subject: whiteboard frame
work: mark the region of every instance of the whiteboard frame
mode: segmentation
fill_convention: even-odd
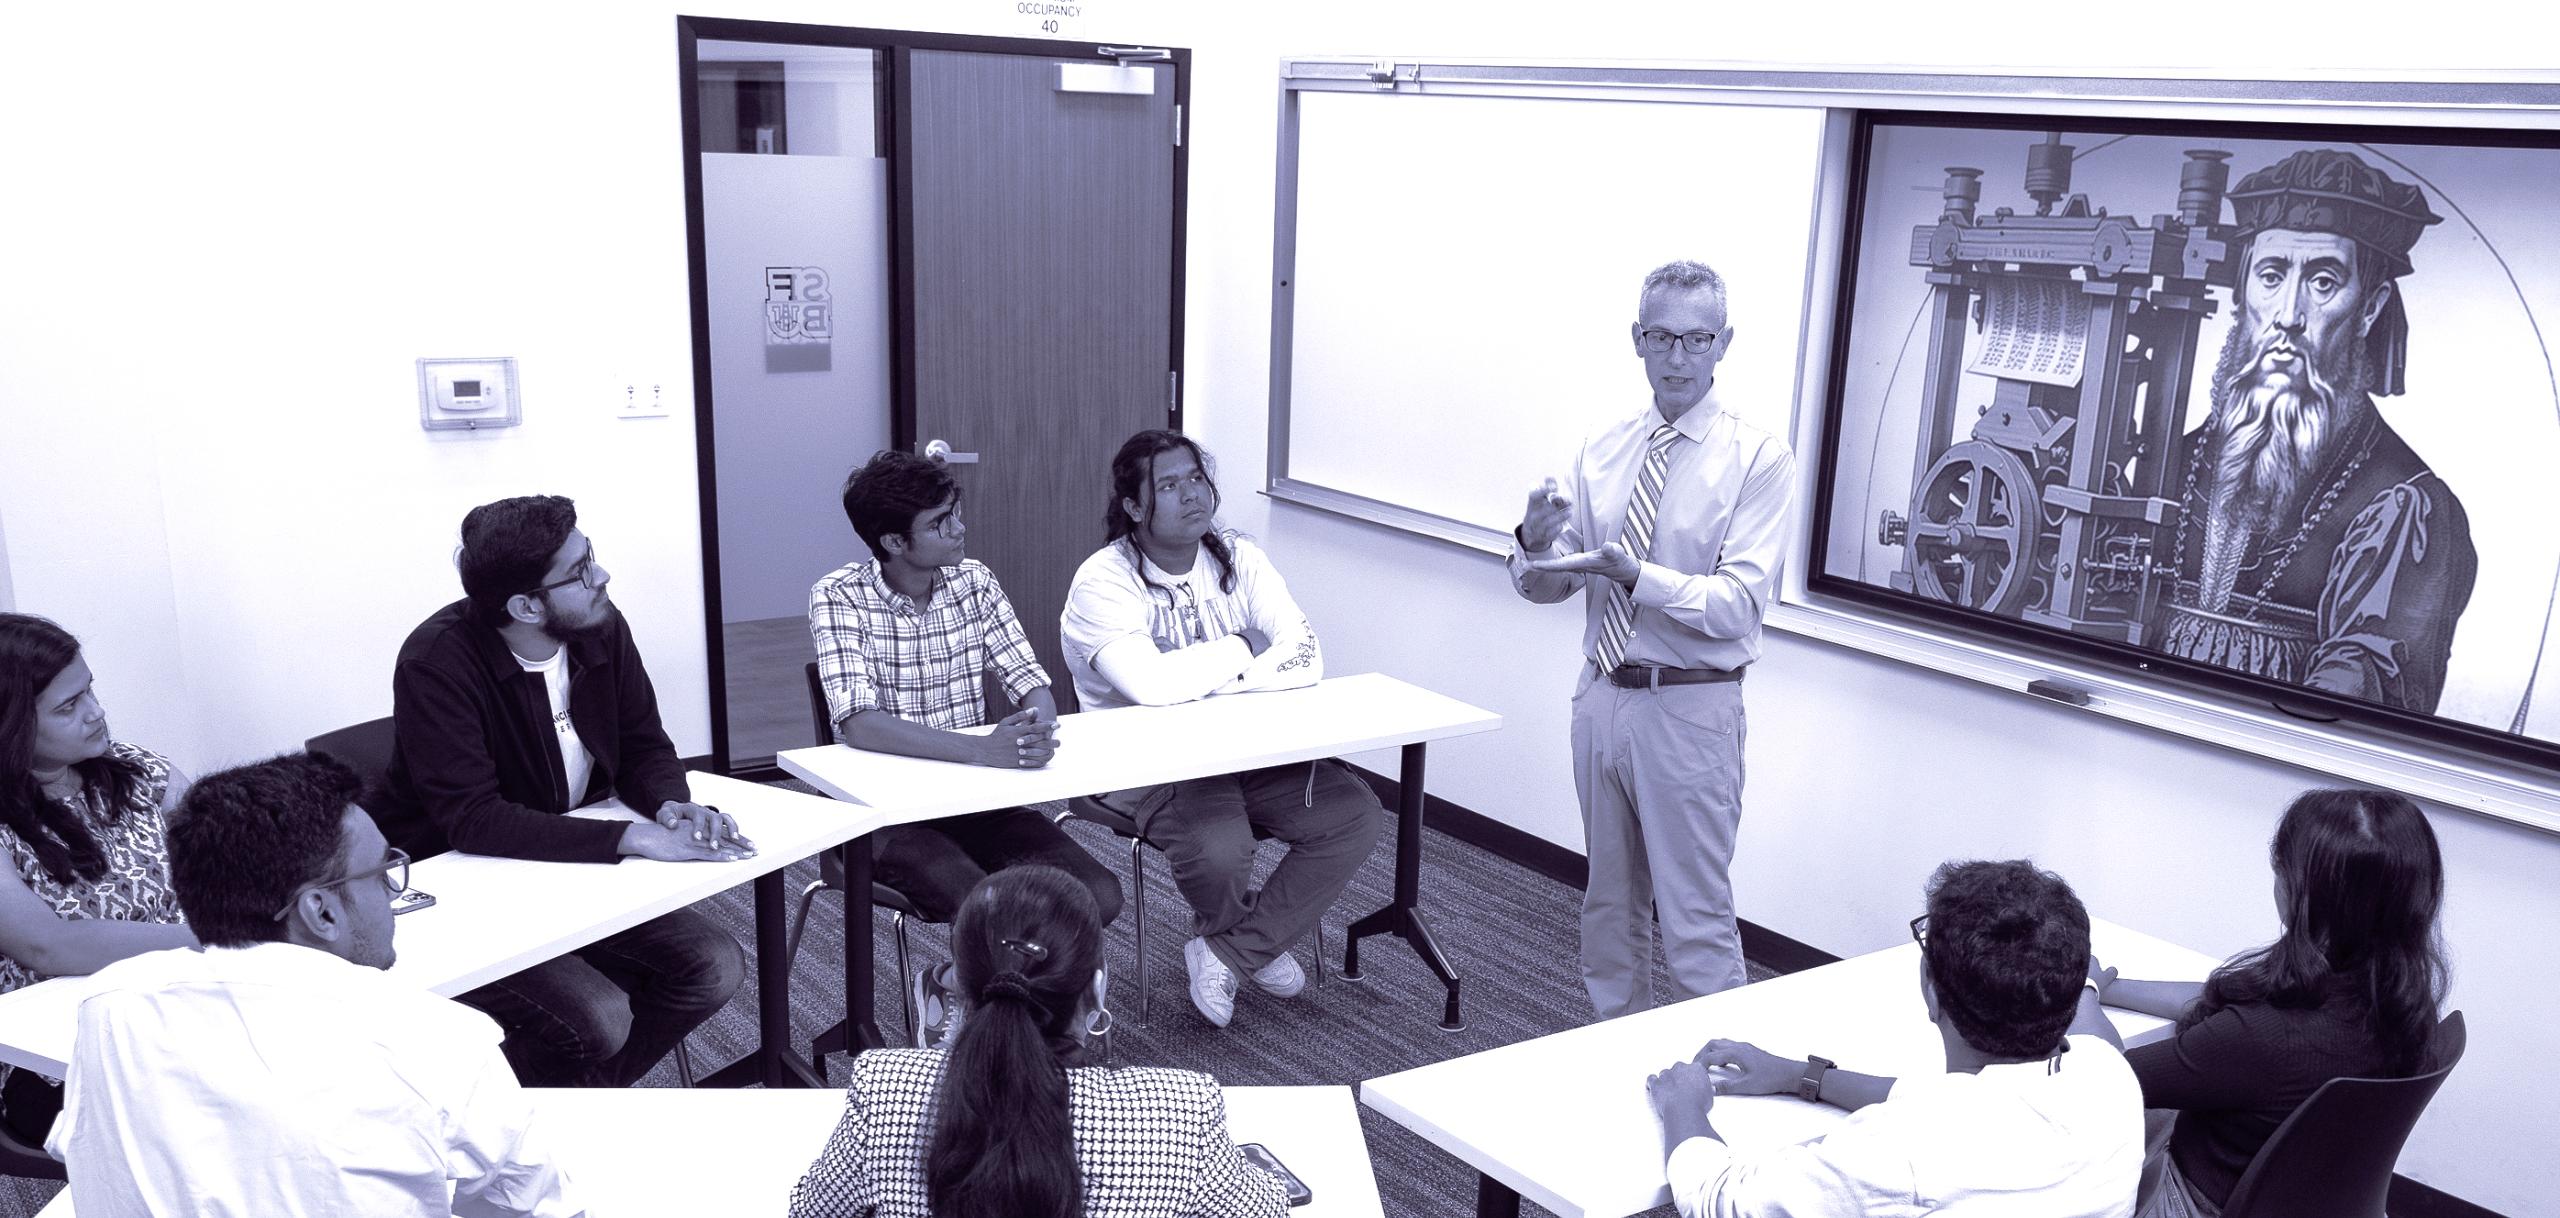
[[[1366,55],[1284,57],[1280,69],[1266,493],[1274,500],[1381,524],[1501,558],[1511,551],[1509,534],[1293,477],[1289,464],[1300,94],[1312,92],[1387,93],[1817,107],[1827,109],[1792,418],[1796,452],[1820,452],[1847,212],[1851,126],[1861,110],[1914,110],[2431,127],[2560,130],[2560,71],[2341,72],[2246,80],[2222,70],[2166,69],[2130,74],[2054,70],[2035,75],[1969,70],[1901,71],[1869,67],[1461,60]],[[2086,694],[2086,704],[2052,701],[2056,709],[2102,715],[2351,781],[2390,788],[2442,804],[2560,835],[2560,782],[2540,767],[2347,725],[2305,723],[2239,697],[2154,681],[2010,644],[1979,642],[1807,590],[1804,562],[1790,563],[1767,626],[2030,696],[2030,683],[2056,683]],[[1798,502],[1810,503],[1819,462],[1800,461]],[[1814,553],[1809,513],[1800,512],[1794,531],[1798,555]]]

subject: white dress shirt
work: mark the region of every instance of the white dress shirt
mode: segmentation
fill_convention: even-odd
[[[1975,1072],[1900,1079],[1886,1100],[1859,1110],[1838,1130],[1817,1141],[1756,1153],[1731,1151],[1722,1141],[1696,1136],[1676,1147],[1667,1167],[1672,1196],[1682,1218],[1900,1218],[1930,1214],[1956,1218],[2128,1218],[2145,1154],[2141,1087],[2120,1052],[2099,1038],[2074,1035],[2058,1061],[1994,1065]]]
[[[328,1215],[574,1215],[582,1210],[535,1128],[530,1106],[498,1048],[501,1032],[487,1015],[335,956],[293,944],[271,943],[242,948],[172,949],[135,956],[100,970],[97,993],[81,1006],[62,1110],[46,1148],[68,1165],[74,1207],[85,1218],[178,1214],[270,1218]]]
[[[1713,390],[1672,425],[1681,438],[1673,443],[1651,543],[1631,596],[1635,611],[1624,662],[1650,667],[1739,669],[1759,658],[1764,614],[1776,598],[1787,544],[1794,477],[1793,455],[1780,439],[1729,414]],[[1569,521],[1547,551],[1523,552],[1516,538],[1508,565],[1517,590],[1532,602],[1553,604],[1588,586],[1583,656],[1593,657],[1609,598],[1605,576],[1533,571],[1527,561],[1598,548],[1619,538],[1653,433],[1665,420],[1650,406],[1587,437],[1578,455],[1567,492],[1572,499]]]

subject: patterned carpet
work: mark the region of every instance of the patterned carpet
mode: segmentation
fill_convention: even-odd
[[[1245,986],[1232,1026],[1215,1030],[1191,1009],[1184,989],[1181,950],[1189,916],[1159,856],[1149,853],[1147,885],[1153,1008],[1149,1027],[1135,1023],[1137,977],[1129,914],[1108,934],[1117,1062],[1198,1068],[1234,1085],[1357,1084],[1362,1080],[1587,1023],[1588,1010],[1574,965],[1578,891],[1453,839],[1433,833],[1426,850],[1422,893],[1431,927],[1465,980],[1466,1030],[1450,1033],[1436,1026],[1443,993],[1438,982],[1400,942],[1385,937],[1364,943],[1362,981],[1339,978],[1343,924],[1385,902],[1392,888],[1392,826],[1325,924],[1327,977],[1294,1000],[1276,1000]],[[1386,1213],[1397,1218],[1472,1214],[1477,1177],[1455,1159],[1364,1108],[1361,1117]],[[822,896],[793,972],[795,1042],[802,1046],[841,1014],[841,922],[829,896]],[[691,1056],[703,1072],[744,1052],[756,1033],[752,975],[736,1000],[690,1038]],[[874,1016],[893,1036],[900,1020],[899,999],[888,981],[894,959],[886,918],[874,919],[882,982]],[[752,900],[744,887],[696,906],[752,944]],[[34,1214],[60,1185],[0,1178],[0,1216]],[[1127,843],[1092,825],[1069,821],[1070,831],[1127,880]],[[943,959],[942,928],[911,929],[911,947],[918,959]],[[816,876],[813,862],[786,870],[792,894]],[[677,1081],[671,1060],[642,1083],[673,1087]],[[1496,961],[1535,961],[1536,967],[1503,971]],[[1277,859],[1279,847],[1265,846],[1264,865]],[[1656,991],[1668,992],[1657,963]],[[832,1078],[845,1077],[837,1058]],[[1769,973],[1754,965],[1753,981]]]

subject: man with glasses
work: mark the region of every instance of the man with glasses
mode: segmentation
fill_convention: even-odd
[[[960,490],[944,464],[911,454],[883,450],[851,473],[843,486],[841,506],[871,556],[827,574],[812,587],[807,614],[835,737],[851,747],[960,763],[1024,769],[1047,765],[1056,748],[1057,711],[1049,675],[1042,669],[1005,593],[988,567],[967,556]],[[873,835],[877,881],[903,894],[928,921],[948,922],[987,873],[1018,864],[1043,864],[1063,869],[1090,887],[1105,925],[1118,916],[1123,897],[1117,878],[1048,818],[1027,808],[1006,808],[881,830]],[[958,1009],[948,964],[925,964],[913,978],[919,1047],[937,1048],[956,1027]],[[1018,708],[985,733],[984,681],[996,676]]]
[[[1572,743],[1590,872],[1581,917],[1582,967],[1587,994],[1602,1019],[1650,1007],[1651,928],[1661,925],[1675,999],[1739,986],[1746,979],[1728,870],[1740,816],[1744,722],[1740,683],[1745,667],[1760,656],[1762,619],[1777,590],[1793,476],[1793,458],[1784,442],[1734,416],[1715,393],[1714,373],[1734,338],[1722,279],[1705,264],[1677,260],[1647,275],[1631,337],[1652,389],[1649,407],[1591,434],[1578,453],[1569,490],[1552,477],[1531,492],[1508,565],[1516,591],[1534,603],[1555,603],[1584,590],[1586,620],[1573,702]]]
[[[730,817],[694,803],[627,624],[608,596],[609,578],[566,497],[526,496],[482,505],[464,517],[457,563],[466,597],[439,610],[413,631],[400,650],[394,676],[394,751],[378,816],[391,840],[417,858],[454,848],[480,854],[565,863],[611,863],[630,855],[669,861],[736,859],[754,851]],[[526,1085],[624,1086],[641,1078],[693,1028],[727,1003],[743,978],[742,952],[729,934],[692,910],[678,910],[461,996],[507,1028],[507,1054]],[[654,824],[568,817],[565,812],[615,796]]]
[[[1953,862],[1941,866],[1927,885],[1926,912],[1910,923],[1920,947],[1919,996],[1943,1044],[1946,1072],[1895,1079],[1858,1073],[1820,1057],[1784,1058],[1742,1041],[1710,1040],[1695,1057],[1651,1076],[1647,1091],[1662,1125],[1671,1193],[1682,1218],[1802,1218],[1809,1215],[2037,1215],[2041,1218],[2126,1218],[2132,1211],[2144,1153],[2143,1095],[2091,981],[2089,917],[2066,882],[2024,860]],[[1850,1110],[1849,1121],[1821,1140],[1751,1151],[1728,1148],[1712,1120],[1717,1095],[1775,1095]]]
[[[500,1032],[484,1014],[383,976],[394,959],[392,897],[406,886],[407,861],[358,805],[358,777],[333,759],[299,753],[210,775],[196,783],[167,831],[173,890],[205,949],[150,952],[102,970],[81,1010],[66,1080],[66,1104],[46,1147],[68,1165],[74,1205],[95,1218],[186,1213],[567,1215],[582,1212],[498,1046]]]

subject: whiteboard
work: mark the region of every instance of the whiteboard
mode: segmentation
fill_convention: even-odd
[[[1295,251],[1285,252],[1277,303],[1288,338],[1284,401],[1275,401],[1274,490],[1296,484],[1390,509],[1373,517],[1400,524],[1422,517],[1451,526],[1425,530],[1497,551],[1520,516],[1527,490],[1545,476],[1567,478],[1581,437],[1647,406],[1650,394],[1630,336],[1644,274],[1664,262],[1687,257],[1713,265],[1726,280],[1733,345],[1716,378],[1724,408],[1778,437],[1795,434],[1796,384],[1823,151],[1823,108],[1642,100],[1307,91],[1296,95]]]

